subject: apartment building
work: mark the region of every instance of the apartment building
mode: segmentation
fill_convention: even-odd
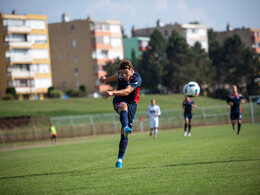
[[[246,27],[232,29],[230,25],[228,23],[226,31],[220,32],[218,32],[218,41],[222,44],[223,44],[225,40],[229,37],[236,35],[240,36],[241,40],[242,40],[246,47],[250,48],[257,53],[259,53],[260,55],[260,29],[250,28],[244,28]]]
[[[132,37],[130,38],[123,38],[124,53],[124,57],[129,60],[131,60],[132,56],[132,52],[134,49],[135,53],[135,56],[137,59],[141,57],[142,53],[145,51],[147,46],[148,46],[150,39],[149,37]]]
[[[4,96],[7,87],[15,87],[17,93],[20,99],[43,99],[46,95],[49,87],[52,86],[52,78],[48,31],[47,20],[45,15],[33,15],[31,14],[19,15],[14,10],[11,14],[0,14],[0,91],[0,99]]]
[[[197,24],[177,24],[179,23],[165,25],[159,20],[157,20],[156,27],[145,28],[141,29],[135,29],[135,27],[133,27],[132,32],[132,37],[136,36],[139,37],[150,37],[150,36],[154,31],[156,29],[160,31],[167,40],[170,37],[173,30],[176,30],[179,34],[185,38],[189,46],[194,46],[195,42],[199,42],[204,50],[208,52],[208,43],[207,28],[205,25]]]
[[[81,85],[85,85],[89,94],[97,92],[99,93],[112,88],[107,84],[103,84],[99,82],[99,77],[107,73],[102,69],[106,62],[114,60],[116,58],[123,59],[123,47],[121,25],[119,21],[112,21],[106,20],[102,21],[94,20],[90,18],[83,20],[78,20],[70,21],[66,15],[63,16],[62,22],[58,23],[49,24],[49,29],[51,45],[50,44],[52,56],[51,57],[53,66],[53,79],[54,87],[65,91],[69,89],[76,89]]]

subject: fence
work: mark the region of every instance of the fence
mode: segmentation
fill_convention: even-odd
[[[54,117],[43,119],[32,119],[30,123],[26,126],[21,128],[5,129],[0,129],[0,143],[4,143],[20,141],[27,141],[49,139],[49,134],[48,130],[50,121],[56,126],[58,135],[57,136],[58,138],[82,136],[117,133],[120,132],[121,125],[119,121],[119,115],[115,113],[110,113],[108,114],[102,114],[88,115],[74,116]],[[225,106],[206,107],[194,109],[193,116],[193,125],[196,126],[208,125],[227,124],[229,123],[229,107],[224,105]],[[183,127],[184,123],[183,113],[182,109],[170,109],[168,110],[162,110],[162,114],[160,117],[160,124],[159,126],[160,130],[165,129],[170,129]],[[137,111],[133,127],[134,131],[141,132],[149,130],[149,120],[146,116],[146,111]],[[243,122],[250,122],[251,115],[249,104],[242,105],[243,117]],[[260,119],[260,114],[258,111],[255,116],[258,119]],[[142,118],[144,120],[138,120]]]

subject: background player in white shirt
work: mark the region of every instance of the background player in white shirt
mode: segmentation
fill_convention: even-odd
[[[152,138],[156,138],[158,132],[159,122],[159,117],[161,114],[160,108],[156,103],[155,99],[152,99],[151,101],[151,105],[148,106],[147,111],[147,115],[149,118],[150,132],[150,136],[152,136],[152,132],[154,129],[154,137]]]

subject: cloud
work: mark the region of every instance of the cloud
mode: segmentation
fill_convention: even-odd
[[[88,4],[86,6],[86,10],[87,14],[93,15],[97,13],[100,13],[100,15],[113,16],[119,17],[123,15],[124,14],[131,17],[134,17],[136,13],[136,8],[127,3],[120,2],[120,3],[113,2],[110,0],[100,0],[96,1],[92,2],[94,3]]]
[[[177,6],[176,5],[177,10],[181,13],[182,17],[187,21],[198,21],[203,24],[207,26],[208,27],[212,27],[212,28],[216,27],[216,24],[211,20],[210,20],[206,14],[203,9],[199,8],[188,8],[186,2],[185,4],[184,0],[179,0]]]
[[[156,13],[157,12],[159,12],[163,10],[167,9],[168,5],[167,7],[167,0],[156,0],[154,5]]]

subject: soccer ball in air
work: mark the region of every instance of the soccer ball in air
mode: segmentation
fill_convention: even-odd
[[[187,96],[189,97],[193,97],[198,96],[200,92],[200,88],[198,84],[195,82],[192,81],[186,84],[185,85],[183,89],[183,93]]]

